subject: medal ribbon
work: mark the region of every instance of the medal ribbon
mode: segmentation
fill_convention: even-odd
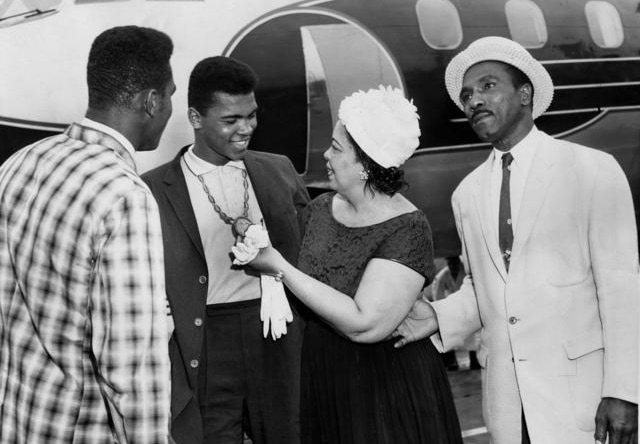
[[[244,168],[242,171],[244,194],[243,211],[242,215],[235,218],[231,217],[224,212],[217,203],[211,194],[208,187],[205,182],[203,175],[196,174],[183,156],[183,160],[188,169],[200,182],[205,193],[215,212],[218,214],[222,221],[231,226],[234,236],[244,236],[248,228],[252,223],[248,217],[249,205],[248,176],[247,172]]]

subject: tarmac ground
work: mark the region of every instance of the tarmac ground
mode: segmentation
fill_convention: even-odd
[[[449,379],[461,427],[464,444],[489,444],[489,436],[483,423],[481,410],[482,406],[481,393],[481,370],[469,370],[469,361],[468,352],[462,351],[456,351],[459,367],[458,371],[448,371]]]

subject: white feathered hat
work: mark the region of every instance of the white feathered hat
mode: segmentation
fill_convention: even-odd
[[[403,92],[399,89],[380,85],[379,88],[366,91],[358,91],[342,100],[339,108],[338,117],[350,135],[358,145],[371,159],[384,168],[399,167],[411,156],[419,144],[420,131],[417,110],[413,103],[405,98]]]
[[[540,62],[533,58],[527,50],[519,44],[509,39],[496,36],[491,36],[478,39],[473,42],[464,50],[455,56],[447,66],[445,74],[445,82],[448,93],[455,104],[462,110],[463,106],[460,102],[460,93],[465,73],[471,66],[484,61],[499,61],[514,66],[524,73],[532,83],[534,91],[532,116],[534,120],[544,113],[553,100],[554,88],[550,75]]]

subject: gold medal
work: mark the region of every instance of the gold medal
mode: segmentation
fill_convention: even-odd
[[[251,220],[243,216],[241,216],[234,219],[232,225],[232,229],[235,236],[244,237],[248,229],[252,224]]]

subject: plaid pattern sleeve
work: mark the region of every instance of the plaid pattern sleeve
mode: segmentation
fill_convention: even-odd
[[[0,443],[167,443],[169,428],[170,376],[161,230],[157,206],[148,188],[137,175],[130,155],[112,137],[74,124],[66,133],[39,142],[18,152],[0,167]]]
[[[157,206],[151,194],[139,189],[120,199],[101,222],[96,238],[100,244],[96,260],[99,291],[94,291],[92,303],[92,347],[98,364],[103,392],[110,402],[112,419],[121,442],[138,443],[160,442],[168,433],[166,429],[169,398],[167,387],[170,377],[168,370],[166,311],[166,299],[157,296],[164,295],[164,277],[162,239]]]

